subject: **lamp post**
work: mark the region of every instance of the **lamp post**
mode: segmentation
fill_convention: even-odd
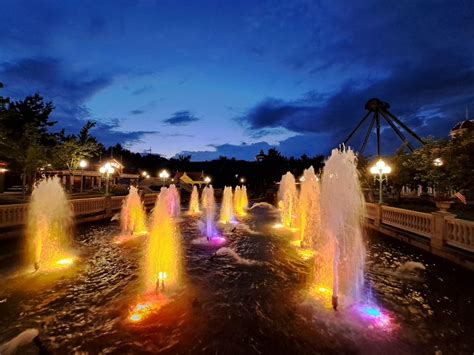
[[[103,165],[99,170],[100,173],[106,176],[106,187],[105,194],[108,195],[109,183],[109,176],[115,172],[115,170],[111,165],[110,163],[107,163]]]
[[[204,179],[204,181],[206,184],[207,185],[211,182],[211,178],[208,176],[207,175]]]
[[[80,190],[81,194],[83,191],[83,182],[84,176],[83,171],[84,173],[84,168],[87,167],[88,163],[86,160],[82,159],[79,163],[79,167],[81,168],[81,173]]]
[[[167,170],[163,169],[165,170],[162,170],[159,174],[160,179],[161,177],[161,182],[163,186],[164,184],[169,177],[170,175]]]
[[[374,181],[379,181],[379,204],[383,204],[383,198],[382,185],[384,181],[387,181],[387,176],[391,171],[391,167],[386,164],[382,159],[379,159],[375,165],[370,168],[370,171],[373,176],[374,174]]]
[[[240,183],[243,184],[244,184],[246,180],[244,179],[246,178],[242,177],[240,179]]]

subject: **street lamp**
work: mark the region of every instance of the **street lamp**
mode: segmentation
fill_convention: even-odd
[[[391,171],[391,167],[386,164],[382,159],[379,159],[375,165],[370,168],[370,171],[373,176],[374,174],[374,181],[379,181],[379,204],[383,204],[383,198],[382,187],[383,181],[387,181],[387,176]]]
[[[84,173],[84,168],[87,167],[88,163],[86,160],[83,159],[79,161],[79,166],[81,169],[81,173],[80,190],[81,194],[83,191],[83,182],[84,176],[83,171]]]
[[[142,176],[146,178],[147,174],[148,175],[147,171],[143,171],[142,174]]]
[[[163,170],[159,173],[159,177],[161,178],[162,185],[164,185],[164,182],[168,179],[170,175],[167,170],[163,169],[165,170]]]
[[[210,183],[211,182],[211,178],[208,176],[207,175],[204,179],[204,181],[206,184],[206,185]]]
[[[437,167],[439,167],[443,165],[444,163],[442,159],[441,158],[437,158],[433,160],[433,165]]]
[[[240,178],[240,182],[241,184],[245,183],[245,178],[243,177]]]
[[[105,194],[108,195],[109,183],[109,176],[115,172],[115,170],[111,165],[110,163],[107,163],[100,167],[99,172],[104,175],[106,176],[106,189]]]

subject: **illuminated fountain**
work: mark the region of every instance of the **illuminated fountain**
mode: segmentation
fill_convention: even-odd
[[[168,192],[165,194],[170,214],[173,218],[175,218],[179,217],[180,213],[180,198],[179,193],[175,185],[171,184],[167,189],[165,188],[161,188],[166,190]]]
[[[179,282],[181,274],[181,267],[180,263],[181,255],[181,251],[180,240],[175,222],[170,210],[169,205],[170,195],[174,195],[170,189],[163,189],[159,195],[152,216],[151,227],[145,250],[145,258],[143,270],[144,289],[145,293],[166,289],[167,291],[171,291],[175,289]]]
[[[196,214],[200,213],[199,200],[199,193],[196,185],[194,185],[192,191],[190,199],[189,212],[191,214]]]
[[[286,174],[282,176],[278,192],[278,205],[281,211],[281,222],[283,226],[288,227],[295,227],[296,223],[298,206],[298,198],[295,179],[293,175],[289,171]]]
[[[298,223],[299,231],[298,233],[300,246],[307,248],[313,248],[314,242],[319,239],[320,231],[320,190],[319,181],[312,166],[305,170],[301,182],[300,192],[298,202],[299,202]]]
[[[73,214],[65,192],[58,177],[53,177],[39,182],[35,187],[32,193],[28,214],[27,233],[27,237],[26,241],[27,245],[27,262],[32,264],[37,269],[47,270],[70,265],[73,261],[73,256],[70,246],[70,239],[72,227],[72,220]]]
[[[239,215],[240,213],[241,194],[241,190],[240,186],[236,186],[235,190],[234,191],[233,200],[234,210],[235,214]]]
[[[136,187],[131,186],[128,194],[126,198],[123,203],[120,216],[120,221],[122,232],[122,234],[130,234],[134,235],[139,234],[146,232],[145,222],[146,218],[145,208],[141,200]]]
[[[227,185],[224,189],[221,207],[220,214],[220,222],[226,224],[231,223],[234,219],[233,198],[232,187],[227,187]]]
[[[144,259],[142,269],[143,293],[138,303],[131,309],[129,319],[132,323],[140,321],[149,314],[157,310],[169,301],[169,296],[177,291],[181,281],[182,273],[181,262],[182,254],[179,233],[170,208],[170,201],[176,198],[175,194],[172,189],[163,188],[158,197],[152,216],[152,222],[150,232],[145,247]]]
[[[217,233],[215,225],[215,220],[216,208],[214,194],[214,190],[212,186],[213,185],[209,185],[204,188],[202,193],[203,197],[203,203],[204,215],[205,231],[205,235],[208,241],[212,240],[215,237],[217,237]]]
[[[245,215],[248,207],[248,201],[247,190],[245,185],[243,185],[241,189],[240,199],[240,203],[239,214],[241,215]]]
[[[362,222],[364,207],[364,202],[356,166],[357,162],[354,152],[350,149],[339,150],[334,148],[330,157],[326,162],[322,176],[321,197],[321,238],[313,243],[318,256],[315,261],[316,273],[316,290],[327,296],[332,295],[332,308],[337,309],[339,295],[343,295],[347,305],[360,301],[364,279],[364,266],[366,253],[362,236]]]

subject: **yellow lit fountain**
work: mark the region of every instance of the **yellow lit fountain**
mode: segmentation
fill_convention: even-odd
[[[152,217],[152,223],[148,239],[145,245],[145,250],[142,268],[143,293],[139,301],[130,311],[129,320],[132,322],[139,322],[151,313],[157,310],[169,301],[169,296],[176,292],[180,284],[182,275],[181,260],[182,254],[179,235],[175,220],[172,215],[173,211],[170,207],[170,200],[177,197],[172,190],[164,188],[159,194]]]
[[[223,195],[220,213],[220,222],[226,224],[230,223],[234,220],[234,216],[233,199],[232,187],[225,186],[224,190]]]
[[[74,259],[70,244],[70,238],[72,230],[72,211],[63,188],[58,177],[53,177],[39,182],[35,187],[32,194],[28,212],[27,235],[26,241],[27,245],[27,262],[34,266],[36,270],[49,270],[64,267],[72,264]]]
[[[316,175],[312,166],[304,171],[303,176],[301,180],[301,186],[298,201],[298,225],[299,229],[298,234],[298,240],[301,247],[308,248],[313,248],[313,244],[319,239],[320,231],[320,187],[319,180]]]
[[[194,185],[192,191],[190,199],[189,210],[189,214],[194,215],[194,214],[198,214],[200,213],[199,200],[199,193],[196,185]]]
[[[239,216],[243,216],[246,215],[246,210],[248,206],[248,200],[246,188],[245,186],[239,187],[241,186],[236,186],[233,199],[234,203],[234,210],[235,214]]]
[[[120,219],[122,234],[130,234],[134,235],[146,233],[145,221],[146,217],[145,209],[138,193],[138,189],[132,185],[129,190],[129,193],[123,203],[121,212]]]
[[[297,217],[298,208],[296,184],[294,176],[288,171],[286,174],[282,176],[278,192],[278,203],[281,213],[281,222],[282,226],[289,228],[295,228]]]

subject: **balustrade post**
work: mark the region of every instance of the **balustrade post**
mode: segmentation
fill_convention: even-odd
[[[106,216],[112,216],[112,200],[111,195],[108,195],[104,197],[105,199],[105,212]]]
[[[374,221],[374,226],[377,228],[379,228],[381,224],[382,214],[382,205],[380,204],[373,204],[375,208]]]
[[[446,218],[455,218],[455,215],[451,213],[443,211],[437,211],[431,213],[433,217],[433,225],[431,239],[430,244],[432,249],[438,249],[438,250],[442,249],[445,243],[446,237]]]

